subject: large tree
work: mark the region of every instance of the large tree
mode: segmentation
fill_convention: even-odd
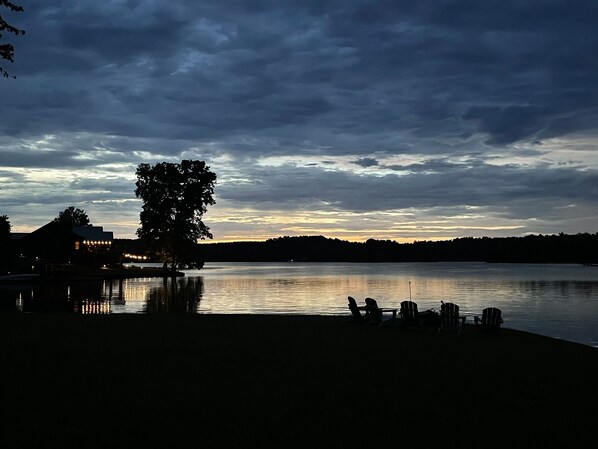
[[[213,197],[216,175],[204,161],[190,160],[183,160],[180,164],[163,162],[154,165],[140,164],[136,172],[137,178],[135,194],[144,201],[140,215],[141,226],[137,231],[138,236],[154,245],[159,249],[164,265],[169,264],[173,273],[179,265],[200,265],[194,255],[196,251],[189,251],[190,247],[198,250],[196,243],[201,239],[212,238],[209,228],[202,221],[203,215],[207,210],[207,206],[215,204]]]
[[[60,212],[59,212],[58,216],[54,218],[53,222],[70,222],[74,226],[91,226],[89,218],[86,212],[82,209],[71,206]]]
[[[3,36],[3,32],[7,31],[18,36],[25,34],[25,31],[13,26],[6,22],[2,15],[0,13],[0,40]],[[13,44],[7,43],[5,44],[0,44],[0,58],[14,63],[14,49]],[[12,11],[17,12],[23,11],[23,7],[15,4],[13,2],[6,0],[0,0],[0,6],[4,7]],[[9,77],[9,73],[0,65],[0,74],[4,77]]]

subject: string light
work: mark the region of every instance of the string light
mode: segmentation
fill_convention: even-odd
[[[128,253],[124,253],[123,256],[131,259],[138,260],[148,260],[149,258],[148,256],[138,255],[136,255]]]

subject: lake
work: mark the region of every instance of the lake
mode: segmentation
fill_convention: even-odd
[[[502,308],[505,327],[523,330],[598,347],[598,267],[570,264],[524,264],[456,263],[209,263],[200,271],[193,270],[185,271],[186,276],[175,281],[152,278],[140,278],[110,281],[55,283],[34,288],[23,286],[4,286],[0,289],[1,311],[101,313],[147,313],[162,312],[236,314],[290,314],[349,315],[346,296],[354,296],[360,304],[366,296],[374,297],[381,307],[399,307],[401,301],[410,298],[417,303],[420,310],[432,309],[439,310],[441,301],[457,303],[470,322],[487,306]]]

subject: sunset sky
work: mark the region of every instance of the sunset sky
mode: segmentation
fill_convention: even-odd
[[[0,79],[0,215],[8,214],[14,232],[27,232],[45,224],[70,205],[86,210],[92,222],[114,232],[116,237],[134,238],[142,203],[134,195],[136,165],[185,159],[204,159],[218,176],[215,199],[204,218],[216,241],[257,240],[286,235],[321,235],[359,241],[374,238],[403,241],[448,239],[456,237],[598,232],[598,2],[594,0],[479,1],[469,0],[402,1],[248,0],[144,0],[12,0],[26,8],[23,13],[0,12],[10,23],[27,31],[23,37],[4,34],[0,42],[15,45],[15,64],[0,60],[0,64],[18,79]]]

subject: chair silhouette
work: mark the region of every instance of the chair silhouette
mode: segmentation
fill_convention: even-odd
[[[439,333],[445,333],[449,334],[460,335],[462,330],[463,324],[465,323],[466,317],[459,314],[459,306],[453,303],[445,303],[441,301],[440,320],[440,325],[438,329]]]
[[[421,327],[421,323],[419,317],[418,307],[416,303],[412,301],[403,301],[400,305],[400,313],[402,320],[402,327]]]
[[[481,318],[477,316],[474,317],[474,321],[478,330],[482,333],[487,334],[498,335],[500,331],[500,327],[503,322],[502,316],[502,312],[500,309],[493,307],[489,307],[484,309],[483,309]]]
[[[383,313],[388,312],[392,314],[392,317],[386,319],[396,319],[397,309],[391,308],[379,308],[376,300],[372,298],[365,298],[366,308],[366,316],[369,323],[374,324],[381,324],[385,320]]]
[[[358,323],[363,323],[369,320],[369,315],[368,317],[367,312],[368,306],[358,306],[356,301],[353,297],[349,296],[348,299],[348,306],[352,314],[353,318],[353,322]],[[366,311],[365,317],[360,311]]]

